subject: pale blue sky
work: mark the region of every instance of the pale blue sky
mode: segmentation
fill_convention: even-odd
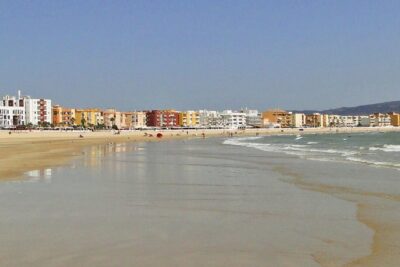
[[[0,94],[13,93],[18,89],[37,97],[50,97],[57,103],[68,106],[99,107],[117,107],[124,110],[159,108],[194,109],[203,108],[216,109],[248,107],[262,109],[273,107],[293,109],[321,109],[396,100],[400,100],[400,1],[205,1],[171,1],[87,1],[38,1],[0,0]]]

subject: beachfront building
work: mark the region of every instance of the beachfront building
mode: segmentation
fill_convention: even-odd
[[[224,127],[232,129],[242,129],[246,127],[246,114],[241,112],[237,112],[230,110],[224,110],[221,114],[222,123]]]
[[[337,127],[369,127],[370,125],[370,123],[369,116],[340,116],[340,119],[338,124]]]
[[[133,112],[121,112],[120,119],[120,125],[119,129],[126,129],[126,130],[134,128],[132,127],[133,123],[132,120],[132,116]]]
[[[105,127],[109,129],[117,127],[119,130],[122,126],[121,121],[122,123],[121,114],[122,116],[121,112],[120,112],[115,109],[107,109],[103,111],[103,113],[104,123]]]
[[[257,111],[259,110],[251,110],[246,108],[241,110],[241,113],[244,113],[246,116],[246,126],[249,127],[253,127],[258,128],[262,127],[261,116],[261,114]]]
[[[262,123],[263,127],[279,127],[284,128],[291,127],[292,121],[291,123],[292,118],[291,113],[284,110],[278,109],[272,109],[266,111],[262,113]]]
[[[8,96],[8,95],[3,97],[0,103],[0,128],[14,128],[20,125],[25,125],[26,121],[25,120],[25,111],[24,102],[19,92],[18,97]]]
[[[34,99],[29,96],[24,96],[23,98],[25,109],[25,118],[26,124],[39,125],[52,124],[52,107],[51,100],[49,99]]]
[[[132,129],[143,128],[147,126],[146,121],[146,112],[140,111],[133,111],[131,117],[131,127]]]
[[[305,125],[307,127],[316,128],[323,127],[324,123],[324,119],[322,114],[318,113],[314,113],[312,114],[306,114],[306,118]]]
[[[399,127],[400,125],[400,114],[398,113],[393,112],[389,113],[389,115],[391,119],[391,125],[397,127]]]
[[[54,105],[52,108],[52,121],[53,125],[58,126],[71,126],[75,125],[76,120],[75,115],[75,110],[76,109],[63,107],[59,105]]]
[[[84,127],[92,127],[102,125],[104,124],[104,118],[103,113],[100,109],[96,109],[94,108],[92,109],[76,109],[75,112],[75,120],[74,118],[75,125],[78,125]]]
[[[291,113],[291,122],[290,127],[295,128],[302,128],[305,124],[306,118],[305,114],[301,113]]]
[[[218,128],[222,128],[223,126],[223,124],[221,116],[219,112],[217,111],[203,110],[199,110],[199,122],[201,127]]]
[[[153,110],[151,111],[147,111],[146,114],[146,118],[147,126],[152,127],[167,127],[165,128],[174,127],[179,127],[179,112],[178,112],[174,110]]]
[[[369,116],[370,120],[370,126],[373,127],[382,127],[391,126],[391,116],[388,114],[378,113],[374,113]]]
[[[200,115],[198,111],[193,111],[189,110],[191,111],[184,111],[179,113],[179,125],[182,127],[199,127],[200,125]]]
[[[369,116],[361,115],[363,116],[359,116],[359,122],[358,126],[363,127],[369,127],[370,125],[370,118]]]
[[[358,116],[347,116],[343,115],[341,116],[335,116],[335,118],[333,126],[338,127],[356,127],[358,124]]]

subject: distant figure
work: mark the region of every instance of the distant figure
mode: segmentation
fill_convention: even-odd
[[[79,135],[79,138],[84,138],[84,136],[83,135]]]
[[[162,133],[158,133],[157,136],[157,138],[162,138],[163,136],[163,134]]]
[[[205,137],[205,133],[202,133],[203,140]]]
[[[9,135],[11,135],[11,133],[13,132],[9,131]]]

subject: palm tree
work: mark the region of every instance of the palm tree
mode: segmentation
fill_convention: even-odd
[[[81,120],[81,124],[84,129],[86,122],[85,118],[82,118]]]
[[[112,129],[114,127],[115,123],[115,119],[116,119],[114,114],[113,118],[112,116],[110,120],[112,123]]]

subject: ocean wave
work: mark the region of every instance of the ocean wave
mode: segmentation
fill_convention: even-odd
[[[322,161],[351,162],[363,164],[380,167],[386,167],[395,168],[400,170],[400,163],[381,161],[362,158],[362,153],[358,150],[349,150],[314,148],[309,145],[291,144],[273,144],[267,143],[245,142],[249,140],[255,140],[259,138],[251,138],[238,138],[228,139],[223,142],[223,144],[247,147],[269,152],[274,152],[283,153],[305,159],[312,160]],[[386,145],[382,147],[371,147],[370,150],[381,150],[393,152],[394,151],[400,151],[400,145]]]
[[[400,152],[400,145],[386,145],[386,144],[381,147],[370,147],[369,150],[372,151],[376,151],[393,152]]]
[[[367,164],[370,165],[380,166],[385,167],[390,167],[400,169],[400,164],[394,163],[395,162],[390,162],[376,161],[370,160],[354,157],[347,157],[346,159],[350,161]]]
[[[223,142],[223,144],[241,146],[253,148],[268,152],[280,152],[288,154],[296,154],[292,152],[303,152],[300,154],[316,154],[314,153],[321,154],[335,154],[341,156],[347,156],[354,155],[358,153],[358,151],[347,150],[327,149],[312,148],[308,145],[290,144],[274,144],[264,143],[242,142],[248,140],[254,140],[256,139],[238,138],[234,138],[232,139],[228,139]]]

